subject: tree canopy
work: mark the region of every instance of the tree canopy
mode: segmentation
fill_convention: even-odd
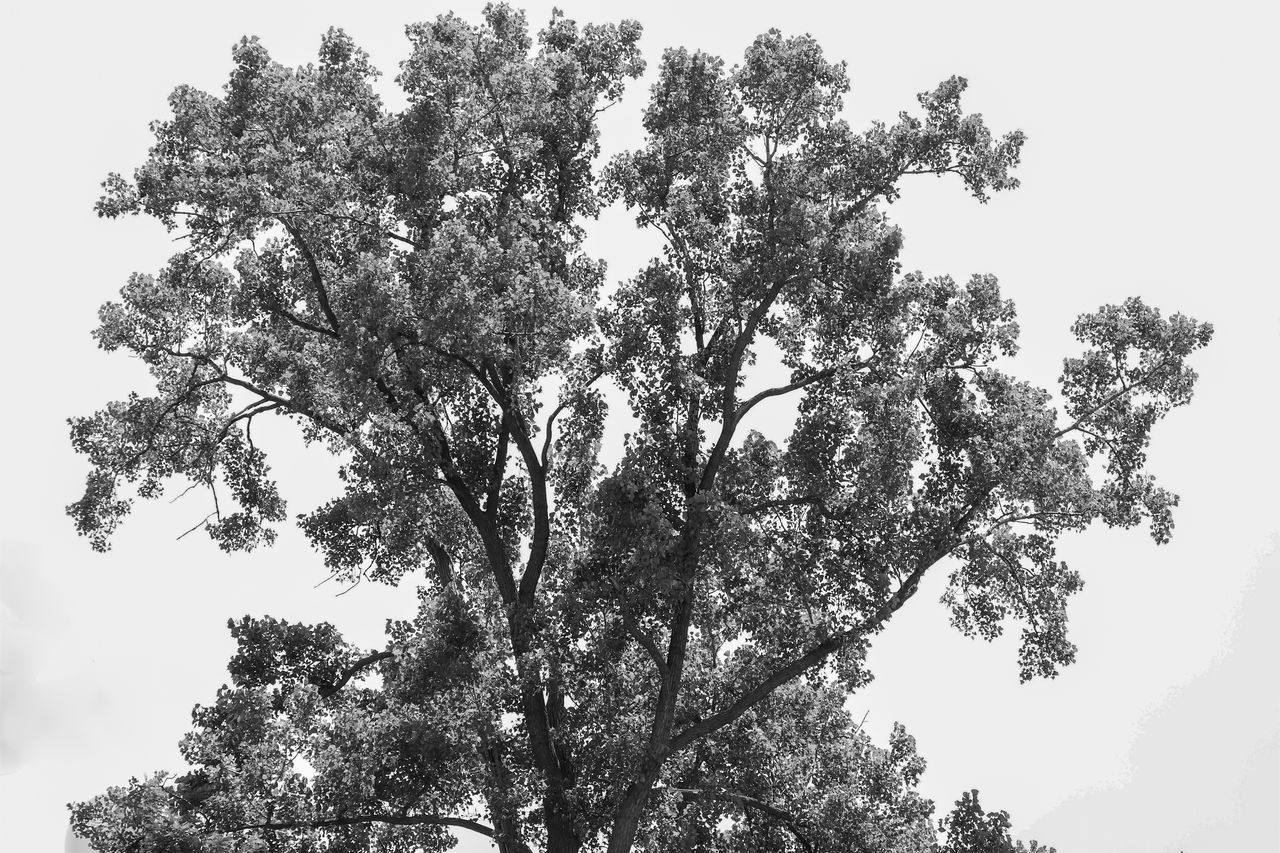
[[[419,615],[389,624],[384,649],[354,648],[334,627],[247,616],[229,623],[239,647],[214,703],[196,708],[182,751],[189,769],[135,780],[73,809],[73,827],[102,851],[402,851],[447,849],[453,829],[488,835],[501,850],[924,851],[936,843],[931,804],[915,790],[924,765],[903,728],[877,749],[843,707],[847,694],[868,681],[867,647],[936,565],[949,579],[944,599],[960,631],[990,639],[1017,625],[1021,677],[1052,676],[1073,659],[1065,606],[1082,579],[1055,556],[1057,538],[1098,521],[1169,539],[1176,500],[1144,468],[1153,424],[1192,395],[1191,353],[1209,341],[1211,327],[1130,299],[1076,320],[1082,352],[1065,360],[1057,398],[1000,370],[1018,346],[1015,312],[991,275],[959,282],[900,270],[901,233],[884,213],[910,175],[953,175],[978,201],[1015,186],[1023,134],[997,135],[960,104],[966,81],[955,76],[920,96],[918,110],[858,132],[840,116],[849,80],[809,36],[760,35],[736,66],[685,48],[664,52],[643,115],[644,145],[600,165],[597,118],[643,70],[637,22],[582,27],[558,14],[534,37],[520,12],[495,4],[475,26],[449,14],[407,29],[411,50],[397,77],[408,106],[391,112],[379,100],[369,59],[338,29],[324,35],[317,64],[284,68],[254,38],[241,41],[221,95],[179,86],[142,167],[106,180],[101,215],[147,214],[186,234],[185,246],[157,275],[135,274],[100,314],[99,344],[145,361],[156,387],[71,422],[72,442],[92,463],[84,495],[68,509],[79,531],[102,550],[137,498],[155,498],[175,479],[208,490],[207,533],[227,551],[270,544],[287,511],[251,427],[264,414],[294,420],[307,444],[339,466],[342,493],[297,520],[334,574],[418,587]],[[582,247],[591,219],[616,202],[662,238],[662,255],[618,282]],[[785,442],[752,430],[753,417],[790,394],[799,414]],[[620,459],[600,454],[609,402],[626,406],[631,419]],[[999,814],[983,815],[974,796],[948,823],[1007,842]],[[760,385],[767,359],[780,361],[778,385]]]

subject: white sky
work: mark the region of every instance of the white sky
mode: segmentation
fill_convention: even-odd
[[[1022,188],[979,207],[956,182],[920,179],[890,213],[906,228],[905,267],[956,276],[993,271],[1018,304],[1024,332],[1020,374],[1052,388],[1075,315],[1132,294],[1216,324],[1217,340],[1195,361],[1202,377],[1196,401],[1162,425],[1151,453],[1152,468],[1184,498],[1173,543],[1157,549],[1143,533],[1089,532],[1065,542],[1064,555],[1087,579],[1071,613],[1079,662],[1056,681],[1018,686],[1014,647],[966,641],[947,626],[934,580],[872,650],[876,682],[852,701],[878,738],[903,720],[931,764],[922,786],[944,813],[961,791],[977,786],[985,806],[1010,810],[1018,836],[1054,842],[1061,851],[1280,851],[1280,677],[1277,673],[1277,481],[1275,373],[1280,306],[1274,262],[1277,119],[1273,20],[1264,3],[1055,5],[947,3],[743,4],[561,2],[579,21],[639,17],[651,63],[666,45],[701,47],[734,61],[755,33],[772,26],[816,34],[831,56],[849,61],[851,119],[887,119],[951,73],[969,77],[968,105],[998,130],[1020,127],[1028,133]],[[141,385],[138,365],[97,353],[89,337],[97,309],[134,270],[155,271],[175,249],[151,221],[100,222],[90,210],[105,172],[132,170],[148,146],[147,121],[166,115],[165,96],[179,82],[217,90],[229,69],[229,48],[240,35],[255,32],[282,63],[310,62],[326,27],[344,25],[390,78],[407,50],[401,26],[451,8],[475,20],[479,3],[235,3],[32,4],[9,14],[2,68],[7,202],[0,210],[7,268],[0,527],[0,818],[6,850],[61,850],[66,826],[65,804],[154,769],[174,767],[191,704],[212,697],[232,648],[223,622],[245,613],[336,623],[359,643],[378,645],[384,620],[413,610],[412,591],[363,586],[340,599],[300,536],[287,530],[277,548],[248,556],[225,557],[202,535],[173,539],[205,513],[193,503],[146,505],[126,525],[108,556],[93,555],[61,511],[78,493],[85,466],[69,449],[64,421]],[[609,214],[591,244],[618,277],[630,274],[645,257],[623,214]],[[303,456],[274,458],[293,512],[318,504],[329,481]],[[607,148],[635,145],[643,85],[606,117]],[[529,3],[531,21],[546,20],[549,4]]]

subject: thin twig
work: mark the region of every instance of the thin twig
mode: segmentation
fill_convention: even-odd
[[[187,530],[183,533],[176,537],[175,542],[182,539],[202,526],[206,524],[209,519],[214,516],[215,512],[211,512],[202,519],[202,520]]]

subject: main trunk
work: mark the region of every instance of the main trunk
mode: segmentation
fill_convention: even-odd
[[[563,811],[563,802],[557,805],[550,802],[549,797],[545,809],[545,815],[547,830],[547,853],[576,853],[580,848],[580,841],[574,832],[572,823]]]
[[[646,775],[631,784],[619,804],[608,842],[607,853],[629,853],[632,849],[647,798],[657,777]]]

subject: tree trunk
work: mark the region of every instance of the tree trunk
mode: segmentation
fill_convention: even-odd
[[[629,786],[618,807],[608,842],[607,853],[629,853],[632,849],[647,798],[657,777],[657,773],[646,773],[642,778],[638,779]]]
[[[577,853],[581,845],[573,829],[572,823],[564,813],[557,813],[560,809],[548,802],[546,808],[547,842],[546,853]]]

